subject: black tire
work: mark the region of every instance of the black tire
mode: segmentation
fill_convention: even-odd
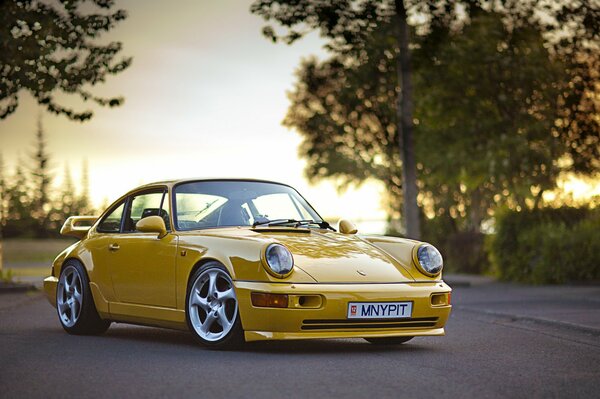
[[[89,285],[89,281],[86,270],[79,261],[71,259],[66,262],[62,267],[56,292],[57,302],[57,311],[61,325],[67,333],[77,335],[96,335],[104,333],[109,327],[111,322],[100,317],[95,306]],[[69,299],[72,303],[76,302],[75,307],[68,305]],[[65,289],[65,281],[68,287],[74,286],[70,289]],[[73,309],[75,309],[74,316],[73,318]]]
[[[211,261],[196,270],[190,277],[188,284],[186,296],[186,319],[188,327],[198,342],[207,348],[225,350],[238,349],[245,343],[244,334],[240,318],[239,305],[231,277],[226,268],[219,262]],[[215,297],[209,298],[211,274],[216,276],[213,293]],[[227,297],[219,300],[219,294],[228,293],[231,288],[229,295],[233,294],[233,298]],[[192,293],[194,289],[196,296],[195,303],[192,303]],[[208,324],[209,313],[213,315],[221,315],[212,318]],[[205,323],[208,331],[202,332]],[[203,305],[197,303],[198,298],[202,300]],[[213,334],[212,330],[217,330]]]
[[[409,341],[415,337],[409,336],[405,336],[403,337],[393,337],[371,338],[363,338],[367,341],[372,344],[377,345],[399,345]]]

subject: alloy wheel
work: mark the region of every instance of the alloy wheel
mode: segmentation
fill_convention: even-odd
[[[211,342],[218,341],[226,337],[233,327],[237,316],[238,306],[237,299],[230,276],[224,271],[218,268],[209,268],[200,274],[193,284],[190,293],[188,304],[188,309],[190,321],[195,331],[203,340]]]
[[[82,307],[82,280],[78,270],[74,267],[69,265],[63,271],[60,277],[57,292],[57,305],[59,316],[61,321],[66,327],[70,327],[74,326],[79,318]]]

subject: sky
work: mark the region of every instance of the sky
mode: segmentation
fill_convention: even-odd
[[[290,104],[285,93],[294,87],[294,72],[302,58],[312,55],[326,57],[320,38],[315,33],[292,45],[274,44],[261,35],[263,20],[249,12],[250,0],[186,1],[171,2],[161,1],[117,0],[117,7],[128,11],[129,17],[99,41],[104,43],[113,40],[123,41],[122,56],[133,56],[133,64],[122,73],[108,78],[105,84],[93,88],[93,93],[109,96],[124,95],[125,104],[117,108],[102,108],[67,97],[59,97],[62,102],[79,110],[91,109],[96,113],[91,121],[80,123],[44,112],[27,93],[21,91],[19,109],[0,123],[0,151],[10,172],[20,157],[26,159],[32,151],[38,116],[42,117],[57,184],[62,178],[67,163],[75,181],[79,181],[83,159],[89,163],[90,193],[97,206],[107,200],[111,202],[137,185],[165,179],[193,177],[243,177],[268,179],[287,183],[298,189],[322,216],[351,218],[355,220],[385,219],[380,197],[383,189],[380,184],[372,182],[339,195],[331,181],[311,186],[303,176],[304,161],[297,157],[300,135],[280,125]]]
[[[0,123],[0,153],[9,172],[13,170],[18,158],[26,159],[32,153],[38,116],[42,116],[56,184],[60,184],[67,163],[75,181],[79,181],[83,159],[89,163],[90,193],[95,206],[109,203],[136,186],[160,180],[193,177],[235,177],[258,178],[284,182],[297,188],[321,215],[333,222],[338,216],[353,219],[364,233],[382,232],[383,223],[365,222],[385,219],[381,198],[384,189],[380,183],[368,182],[359,188],[339,194],[331,181],[311,186],[303,176],[304,161],[298,157],[299,134],[280,125],[289,105],[286,92],[292,89],[295,81],[294,73],[302,58],[314,55],[324,59],[327,55],[317,34],[310,35],[291,46],[273,43],[262,36],[263,19],[248,12],[252,0],[181,0],[174,2],[151,0],[120,0],[116,6],[128,11],[129,17],[99,40],[104,43],[114,40],[123,41],[122,56],[133,56],[133,64],[117,76],[109,76],[106,83],[92,88],[95,94],[109,97],[123,95],[126,103],[118,108],[104,108],[85,103],[76,98],[59,97],[60,102],[80,110],[92,109],[95,113],[91,121],[80,123],[44,112],[26,92],[21,92],[19,110]],[[600,182],[585,183],[572,179],[562,183],[564,188],[587,197],[600,194]]]

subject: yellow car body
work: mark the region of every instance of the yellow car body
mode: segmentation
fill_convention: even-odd
[[[441,275],[429,276],[420,271],[414,256],[416,250],[422,243],[412,240],[382,236],[361,236],[322,229],[281,226],[239,226],[181,231],[175,228],[176,224],[171,215],[170,228],[162,237],[155,232],[104,233],[98,230],[98,224],[114,205],[98,218],[73,218],[65,223],[63,234],[78,236],[80,240],[63,251],[53,262],[51,275],[44,280],[44,289],[51,304],[57,307],[57,287],[62,268],[68,260],[77,260],[85,267],[94,304],[100,318],[106,320],[187,330],[186,315],[186,298],[193,272],[208,261],[216,261],[225,267],[231,277],[237,298],[243,336],[246,341],[322,338],[369,338],[431,336],[444,335],[444,327],[451,311],[450,298],[451,288],[443,282]],[[349,303],[390,303],[403,301],[412,303],[412,315],[407,318],[373,319],[348,319]],[[294,261],[293,272],[282,279],[268,272],[264,258],[265,247],[273,243],[283,244],[292,253]],[[254,306],[251,297],[253,293],[282,294],[288,299],[286,308]],[[114,203],[120,203],[137,194],[154,190],[165,190],[169,201],[173,201],[172,189],[183,181],[172,181],[146,185],[133,190]],[[78,227],[78,221],[94,221],[91,227]]]

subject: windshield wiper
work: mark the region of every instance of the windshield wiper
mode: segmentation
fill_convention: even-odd
[[[330,229],[333,231],[337,231],[332,227],[330,226],[328,222],[324,221],[319,222],[309,219],[304,220],[288,219],[277,219],[273,220],[263,219],[262,220],[258,220],[253,223],[253,227],[260,225],[277,226],[289,224],[294,224],[294,227],[301,227],[299,226],[314,224],[318,226],[323,229]]]
[[[277,219],[271,220],[262,217],[258,219],[253,223],[252,227],[255,227],[259,225],[270,225],[275,223],[278,224],[294,223],[296,221],[292,219]]]

